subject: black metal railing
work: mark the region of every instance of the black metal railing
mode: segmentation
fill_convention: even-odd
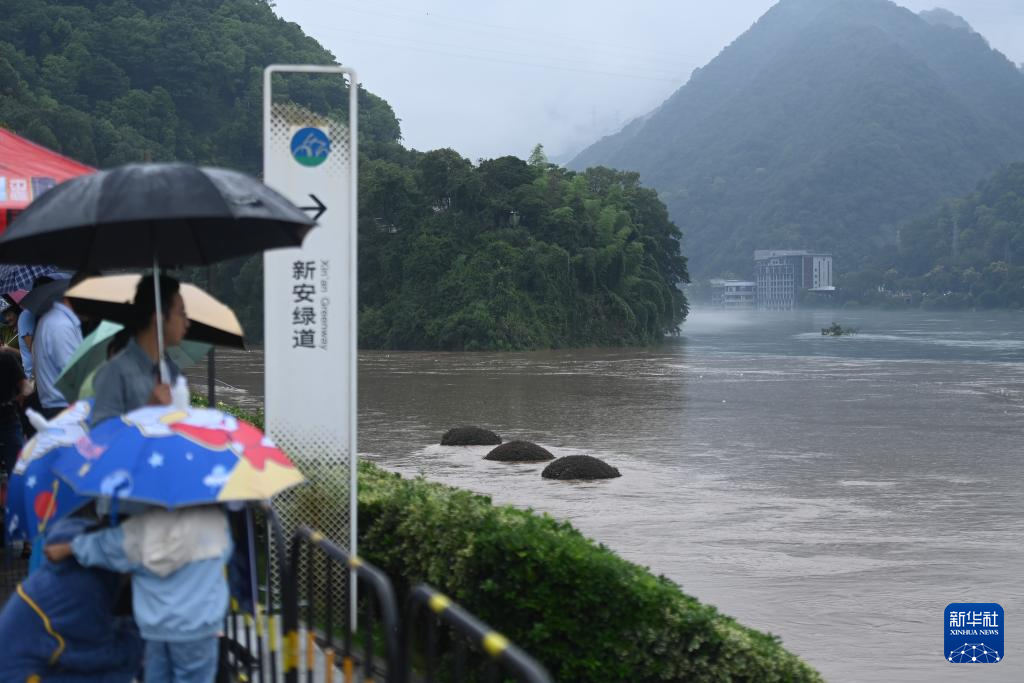
[[[443,594],[426,584],[422,584],[413,589],[407,601],[402,640],[406,671],[411,680],[413,669],[422,669],[422,683],[433,683],[441,678],[459,683],[470,680],[499,681],[511,677],[524,683],[550,683],[552,679],[544,668],[521,649]],[[438,627],[447,627],[448,632],[442,640]],[[476,653],[476,658],[471,657],[471,651]],[[422,652],[417,651],[417,645],[421,646]]]
[[[229,680],[265,683],[276,683],[280,677],[278,662],[280,653],[278,631],[287,589],[291,582],[283,531],[276,513],[269,505],[263,504],[247,509],[243,531],[233,529],[238,544],[243,537],[246,544],[252,594],[245,609],[237,598],[232,597],[224,628],[220,651],[222,671],[227,673]],[[270,571],[275,562],[278,571]],[[273,544],[275,552],[270,552]]]
[[[323,651],[323,681],[332,682],[341,657],[341,672],[346,683],[355,680],[402,683],[399,612],[391,581],[379,569],[342,549],[318,532],[300,526],[293,536],[290,551],[290,587],[286,595],[284,634],[285,649],[284,668],[285,683],[298,683],[300,658],[300,620],[305,622],[304,654],[307,683],[315,681],[316,650]],[[353,633],[353,598],[358,631]],[[381,656],[378,663],[378,642]]]

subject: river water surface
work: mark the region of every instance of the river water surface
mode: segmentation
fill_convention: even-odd
[[[361,353],[360,358],[360,453],[385,467],[491,495],[496,501],[544,511],[565,520],[632,561],[672,578],[686,591],[750,626],[774,633],[832,681],[1024,680],[1024,497],[1021,470],[1024,410],[1024,314],[828,312],[730,315],[697,310],[677,337],[656,348],[515,353]],[[481,460],[488,448],[449,448],[436,445],[447,427],[480,424],[510,438],[536,441],[558,455],[593,454],[621,469],[622,478],[593,483],[543,481],[539,465],[511,465]],[[967,670],[943,660],[943,608],[950,602],[998,602],[1008,612],[1005,661]],[[219,355],[219,376],[237,388],[221,395],[244,405],[261,401],[261,354]],[[834,319],[861,330],[855,337],[825,338],[818,331]]]

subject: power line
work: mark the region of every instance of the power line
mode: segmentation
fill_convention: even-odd
[[[472,59],[484,59],[488,61],[578,72],[639,78],[672,82],[678,82],[685,79],[677,74],[685,70],[664,68],[658,69],[643,68],[633,71],[629,65],[619,63],[609,68],[624,69],[630,73],[616,73],[602,67],[592,68],[589,61],[559,57],[551,58],[544,63],[523,60],[520,53],[490,48],[483,48],[425,41],[400,36],[365,32],[347,29],[320,26],[318,31],[342,35],[351,40],[370,42],[369,38],[375,41],[390,41],[387,46]],[[488,52],[500,56],[496,57],[481,56],[480,52]],[[466,47],[471,47],[472,51],[466,51]],[[556,64],[556,61],[568,64]]]
[[[692,57],[679,53],[653,49],[639,52],[632,46],[619,46],[603,41],[589,40],[545,30],[538,27],[524,27],[494,24],[430,13],[420,16],[406,16],[359,8],[348,5],[349,9],[359,12],[376,14],[412,22],[433,21],[443,25],[447,22],[471,26],[475,31],[498,36],[503,39],[514,39],[518,42],[549,46],[553,43],[560,45],[570,46],[574,44],[589,52],[600,51],[608,53],[624,53],[634,59],[653,62],[659,62],[665,58],[692,60]],[[456,31],[464,30],[451,26],[444,27]],[[548,38],[543,38],[540,34],[547,34]]]
[[[429,53],[487,62],[554,70],[598,75],[608,77],[630,78],[675,83],[680,83],[686,79],[663,76],[647,75],[635,72],[627,73],[616,72],[600,69],[591,69],[547,63],[538,63],[519,60],[505,59],[463,52],[455,52],[448,48],[439,50],[428,47],[419,47],[408,44],[407,39],[398,37],[369,34],[360,34],[356,32],[349,32],[348,39],[358,42],[366,42],[376,45],[381,45],[380,40],[400,42],[387,43],[385,47]],[[323,29],[333,32],[345,34],[345,30],[337,29]]]
[[[382,10],[379,3],[373,8],[362,7],[348,2],[336,2],[333,6],[342,7],[358,13],[395,19],[416,24],[419,28],[423,28],[423,22],[457,23],[489,29],[483,32],[498,36],[503,40],[514,40],[518,43],[530,43],[546,47],[559,46],[579,45],[589,54],[603,52],[613,59],[622,59],[624,54],[627,59],[658,64],[662,64],[666,58],[677,60],[684,60],[689,63],[701,62],[704,58],[677,52],[650,48],[638,53],[634,47],[619,46],[603,41],[588,40],[549,31],[536,27],[523,27],[486,23],[458,17],[452,17],[428,12],[411,14],[404,8],[391,7],[399,12]],[[546,34],[552,38],[547,40],[540,38],[537,34]],[[446,28],[461,31],[448,25]],[[667,67],[654,67],[662,70]]]
[[[445,21],[493,29],[506,33],[513,32],[520,36],[535,34],[546,34],[562,43],[571,42],[590,45],[603,49],[635,53],[635,46],[620,46],[604,41],[582,39],[575,35],[567,35],[547,30],[540,26],[517,26],[484,22],[466,18],[440,14],[434,12],[414,13],[404,16],[399,12],[407,12],[407,8],[384,2],[373,0],[374,9],[359,7],[353,2],[336,2],[335,4],[345,6],[356,11],[389,15],[393,17],[411,20],[421,20],[425,17],[434,20]],[[700,61],[695,55],[689,55],[674,51],[645,47],[645,53],[659,53],[665,56],[692,61]],[[382,6],[388,7],[398,12],[389,14],[377,9]]]

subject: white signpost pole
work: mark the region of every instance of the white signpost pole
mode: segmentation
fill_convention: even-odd
[[[329,497],[301,507],[303,519],[282,519],[289,534],[297,522],[318,528],[334,542],[356,554],[357,506],[356,502],[357,320],[357,75],[352,69],[337,66],[273,65],[265,68],[263,112],[264,182],[315,217],[319,225],[310,232],[301,248],[268,251],[264,257],[265,381],[266,430],[270,437],[291,456],[311,481],[313,495]],[[347,78],[349,99],[348,121],[339,121],[291,102],[273,103],[272,82],[274,74],[301,74],[335,75],[342,89]],[[300,488],[283,494],[297,500],[311,493]],[[337,504],[338,499],[348,499],[347,509]]]

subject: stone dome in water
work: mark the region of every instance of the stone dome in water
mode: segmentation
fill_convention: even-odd
[[[441,437],[441,445],[456,446],[497,445],[502,443],[501,437],[492,431],[475,426],[464,426],[450,429]]]
[[[614,478],[622,476],[619,470],[596,458],[588,455],[572,455],[558,458],[547,466],[541,474],[545,478],[564,480],[584,480]]]
[[[509,462],[532,462],[554,460],[554,456],[548,451],[539,445],[527,441],[515,440],[503,444],[493,449],[485,456],[486,460]]]

